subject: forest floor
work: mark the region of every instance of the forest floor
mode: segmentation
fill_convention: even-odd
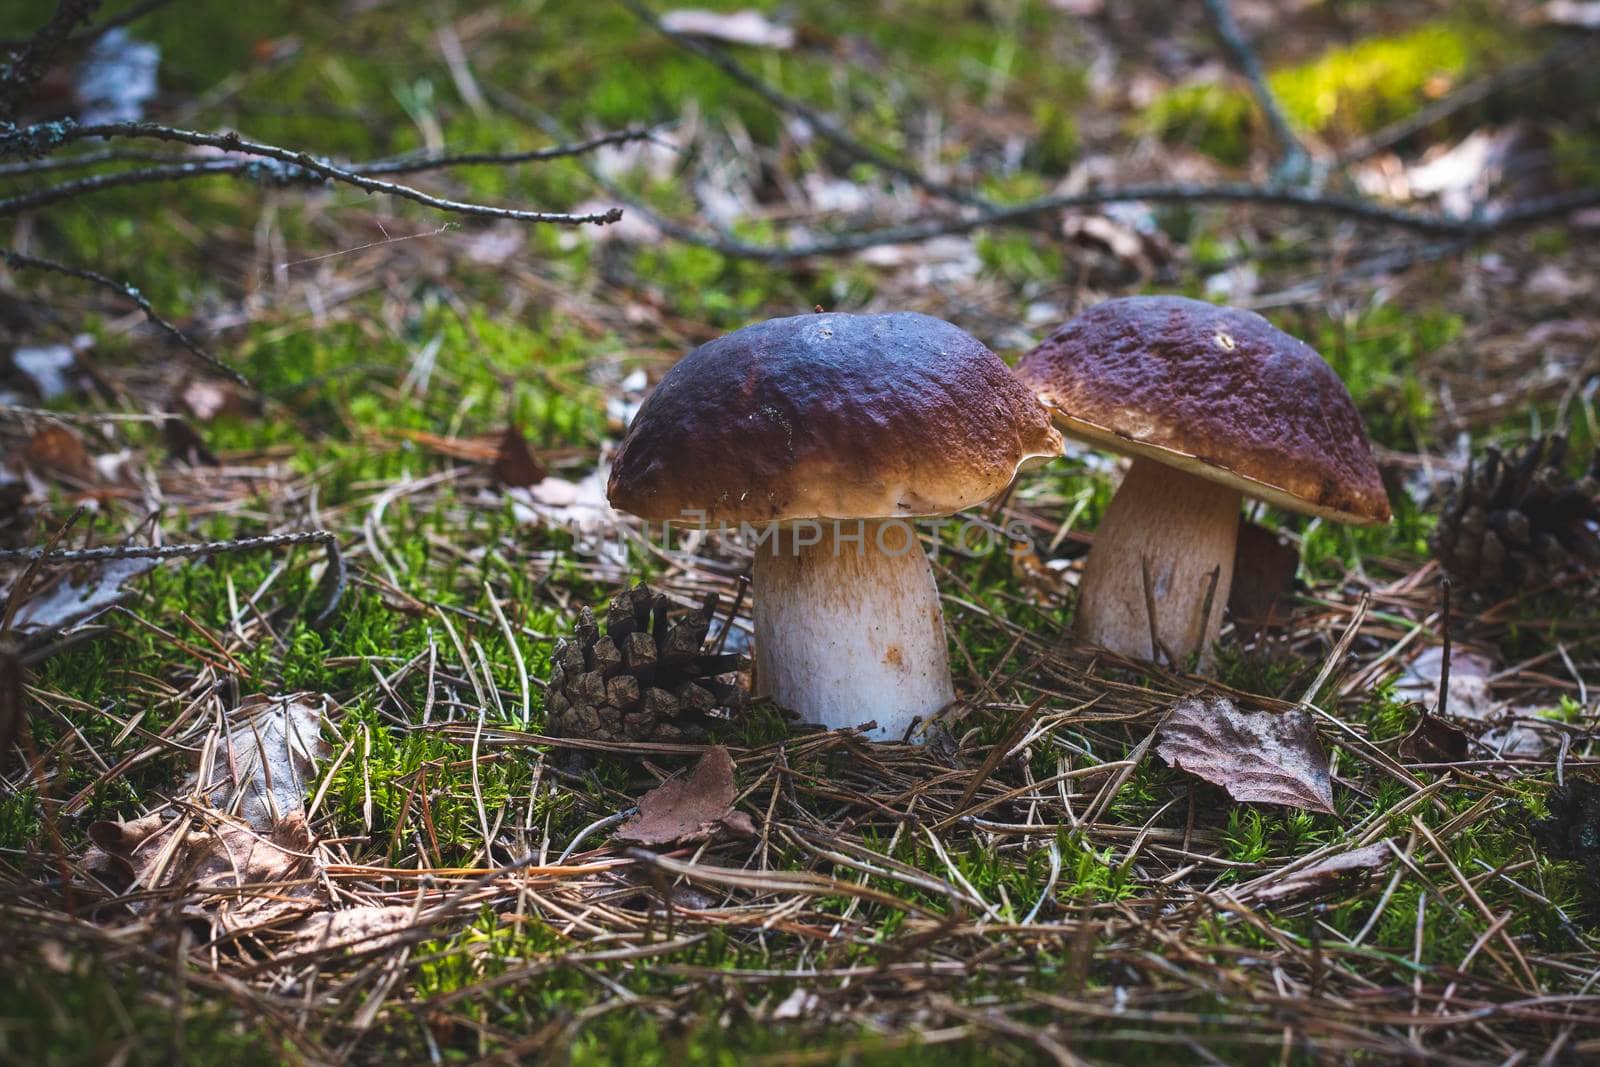
[[[128,26],[162,50],[152,121],[243,135],[342,161],[535,147],[648,125],[655,133],[563,159],[428,171],[413,181],[442,197],[552,211],[625,210],[605,228],[475,219],[268,171],[104,189],[22,212],[4,198],[148,159],[0,177],[4,246],[125,280],[249,386],[192,357],[115,292],[12,261],[0,289],[0,548],[178,545],[327,529],[341,548],[343,590],[324,543],[225,547],[189,558],[0,567],[0,1060],[19,1063],[274,1062],[1316,1062],[1558,1063],[1600,1059],[1600,796],[1582,785],[1600,763],[1600,586],[1592,566],[1486,592],[1458,587],[1447,619],[1428,542],[1447,492],[1481,450],[1564,433],[1574,473],[1600,441],[1600,208],[1478,233],[1458,221],[1600,186],[1600,37],[1529,3],[1235,3],[1324,192],[1458,222],[1434,229],[1305,204],[1164,198],[1079,206],[829,255],[745,254],[979,211],[947,190],[993,205],[1134,183],[1268,183],[1285,153],[1200,5],[1011,0],[762,5],[794,39],[717,46],[776,101],[618,5],[529,0],[418,5],[353,2],[244,6],[209,16],[168,4]],[[1272,624],[1227,626],[1215,679],[1118,659],[1068,640],[1080,564],[1119,475],[1112,459],[1085,447],[1032,472],[974,521],[1031,533],[1029,551],[936,554],[959,700],[925,744],[881,744],[796,726],[759,701],[712,730],[733,759],[732,819],[697,843],[648,852],[611,839],[620,815],[705,753],[703,745],[590,743],[547,736],[543,698],[555,641],[639,580],[687,612],[715,592],[725,650],[747,648],[749,548],[717,535],[651,540],[604,502],[605,467],[636,405],[676,357],[754,319],[811,310],[920,310],[956,322],[1011,361],[1082,307],[1131,292],[1179,292],[1253,308],[1319,348],[1365,415],[1396,514],[1387,528],[1354,529],[1259,508],[1251,515],[1299,554],[1294,575],[1259,568]],[[1314,723],[1332,808],[1246,803],[1160,757],[1158,729],[1196,693]],[[220,813],[214,783],[246,737],[282,753],[268,811]],[[72,109],[67,77],[44,80],[22,119],[49,120]],[[0,36],[26,35],[53,7],[31,1],[0,12]],[[786,105],[790,97],[842,124],[837,139]],[[1451,640],[1445,726],[1432,708]]]

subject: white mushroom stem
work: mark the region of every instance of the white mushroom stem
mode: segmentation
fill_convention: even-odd
[[[1199,652],[1199,670],[1208,670],[1231,584],[1241,499],[1239,491],[1144,458],[1135,459],[1096,532],[1081,581],[1075,629],[1081,639],[1122,654],[1183,667],[1192,653]]]
[[[759,692],[810,722],[836,729],[876,721],[871,739],[899,740],[918,716],[929,717],[954,700],[943,619],[932,569],[910,521],[824,520],[772,529],[756,549],[752,579],[756,682]]]

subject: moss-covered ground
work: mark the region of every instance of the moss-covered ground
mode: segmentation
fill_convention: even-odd
[[[386,197],[217,179],[109,191],[1,223],[7,244],[125,278],[255,385],[220,413],[185,408],[184,391],[209,376],[110,297],[68,280],[13,269],[0,292],[0,327],[13,347],[88,337],[73,390],[44,402],[19,383],[1,417],[10,461],[32,478],[7,546],[40,545],[84,505],[67,543],[228,539],[316,526],[337,531],[352,574],[334,617],[325,623],[322,549],[234,552],[156,566],[89,634],[29,663],[22,684],[26,731],[0,758],[0,1060],[17,1063],[540,1062],[602,1063],[1575,1062],[1600,1054],[1600,888],[1581,864],[1550,858],[1529,830],[1555,780],[1592,773],[1600,663],[1592,576],[1456,602],[1454,639],[1492,663],[1490,717],[1533,724],[1538,750],[1433,765],[1398,748],[1422,714],[1399,669],[1443,636],[1429,537],[1441,493],[1475,446],[1560,429],[1583,456],[1597,444],[1594,289],[1540,303],[1523,283],[1545,264],[1592,282],[1590,240],[1558,224],[1380,272],[1350,268],[1399,236],[1249,207],[1172,209],[1149,217],[1170,251],[1146,269],[1043,225],[978,232],[953,275],[928,267],[938,247],[771,266],[664,239],[449,219]],[[1302,555],[1290,619],[1269,632],[1226,631],[1219,682],[1260,707],[1312,702],[1333,761],[1335,814],[1239,803],[1139,747],[1196,677],[1093,656],[1069,642],[1074,568],[1112,493],[1116,467],[1086,450],[1028,474],[988,520],[1027,524],[1033,554],[938,555],[962,710],[940,746],[876,746],[796,729],[763,704],[720,729],[760,836],[644,859],[582,832],[688,764],[688,750],[581,754],[541,735],[552,640],[626,584],[647,579],[686,605],[710,589],[732,603],[749,556],[718,539],[597,553],[578,517],[501,490],[487,470],[499,434],[516,425],[554,477],[579,484],[606,461],[643,386],[692,345],[757,318],[809,309],[915,308],[953,319],[1011,358],[1067,314],[1104,296],[1143,291],[1210,293],[1243,265],[1258,269],[1247,299],[1327,356],[1367,417],[1397,517],[1362,531],[1261,510]],[[703,216],[720,183],[750,210],[731,227],[749,240],[785,233],[806,174],[848,184],[871,208],[816,209],[842,230],[870,211],[905,214],[923,194],[798,129],[767,103],[614,4],[505,0],[492,4],[166,4],[132,26],[163,49],[157,119],[363,161],[423,150],[510,150],[637,124],[670,123],[671,152],[592,157],[417,178],[450,196],[557,211],[625,196],[680,219]],[[1167,49],[1216,52],[1202,14],[1080,21],[1046,1],[807,3],[780,6],[801,31],[796,48],[735,53],[766,82],[843,121],[860,142],[1004,198],[1038,194],[1081,166],[1133,181],[1189,166],[1262,171],[1273,145],[1240,84],[1167,75],[1147,100],[1121,90]],[[93,821],[129,818],[190,794],[183,779],[218,716],[250,694],[306,691],[334,698],[311,823],[337,901],[414,906],[419,923],[397,944],[295,958],[266,936],[217,938],[162,911],[97,901],[78,868]],[[1298,129],[1335,150],[1551,43],[1515,11],[1311,4],[1270,78]],[[1593,178],[1594,100],[1551,109],[1528,89],[1564,188]],[[1392,850],[1377,872],[1271,902],[1260,890],[1297,863],[1380,842]],[[81,479],[37,466],[27,446],[41,427],[60,424],[120,468]],[[180,459],[160,424],[99,417],[176,410],[202,438],[216,465]],[[1517,96],[1423,131],[1440,143],[1515,111]],[[1028,707],[1050,726],[976,780]],[[0,10],[0,36],[29,32],[49,6],[29,1]],[[45,180],[0,177],[0,198]]]

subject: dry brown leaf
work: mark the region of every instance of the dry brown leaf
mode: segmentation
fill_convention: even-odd
[[[83,484],[92,484],[95,480],[95,469],[80,435],[70,428],[59,425],[45,425],[34,432],[24,449],[25,460],[41,473]]]
[[[628,521],[612,508],[606,495],[607,467],[601,466],[577,483],[551,475],[529,487],[506,489],[506,495],[518,520],[568,531],[575,539],[574,553],[620,565],[627,565],[628,548],[620,533]]]
[[[1367,846],[1338,854],[1286,875],[1270,875],[1241,887],[1235,895],[1242,901],[1266,904],[1277,904],[1329,896],[1337,891],[1354,891],[1349,883],[1356,881],[1364,882],[1390,866],[1394,855],[1385,839]]]
[[[208,811],[164,820],[155,814],[129,822],[94,822],[88,833],[96,847],[84,858],[84,866],[102,877],[117,892],[185,893],[187,910],[216,920],[222,928],[230,930],[280,919],[314,906],[309,878],[316,868],[312,837],[303,815],[296,813],[265,833],[220,812]],[[148,911],[159,899],[146,896],[128,903],[134,912]],[[253,893],[210,893],[248,886],[272,886]],[[280,885],[289,882],[307,882],[300,885]]]
[[[16,632],[29,635],[52,633],[87,622],[129,595],[124,583],[153,569],[158,561],[145,559],[122,559],[82,565],[47,589],[34,595],[19,608],[14,620]]]
[[[363,951],[392,945],[416,922],[413,907],[360,905],[331,911],[320,874],[321,862],[304,815],[297,811],[264,833],[223,812],[206,809],[168,817],[156,813],[127,822],[96,822],[87,830],[94,845],[81,864],[112,890],[132,896],[126,905],[137,914],[169,907],[220,932],[260,935],[270,931],[292,952],[310,952],[347,948]]]
[[[492,466],[493,475],[500,484],[509,488],[526,488],[537,484],[546,478],[547,472],[533,454],[526,439],[515,425],[509,425],[500,439],[496,456]]]
[[[316,775],[316,762],[330,752],[321,735],[321,722],[332,701],[323,694],[297,693],[280,696],[258,694],[248,697],[226,717],[227,734],[219,743],[206,775],[205,789],[211,802],[221,810],[236,812],[248,825],[262,830],[273,826],[285,817],[302,812],[308,787]]]
[[[659,848],[667,848],[709,840],[719,835],[751,836],[755,829],[748,816],[730,809],[735,796],[733,763],[726,748],[719,745],[707,750],[688,777],[670,780],[647,793],[640,801],[638,813],[617,831],[614,838],[617,842]]]
[[[1417,724],[1400,742],[1399,751],[1403,758],[1416,763],[1449,763],[1465,759],[1471,747],[1471,738],[1465,731],[1444,717],[1424,712]]]
[[[301,952],[320,951],[332,948],[347,948],[364,951],[388,946],[400,940],[402,934],[415,924],[414,909],[406,906],[357,906],[348,909],[318,913],[310,916],[290,933],[290,949]]]
[[[1328,756],[1318,739],[1311,713],[1300,708],[1289,712],[1242,711],[1228,698],[1194,696],[1178,701],[1160,730],[1157,751],[1168,763],[1224,788],[1237,801],[1270,803],[1332,814],[1334,810]]]

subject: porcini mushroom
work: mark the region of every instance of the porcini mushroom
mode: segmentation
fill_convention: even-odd
[[[1067,322],[1021,360],[1016,373],[1050,410],[1065,433],[1134,458],[1098,529],[1081,579],[1075,629],[1082,639],[1125,655],[1182,665],[1197,651],[1201,670],[1208,668],[1231,582],[1242,495],[1289,510],[1347,524],[1387,523],[1391,513],[1360,415],[1340,378],[1315,350],[1251,312],[1171,295],[1107,300]]]
[[[1060,455],[1061,440],[1044,410],[988,348],[950,323],[916,313],[863,315],[821,313],[759,322],[698,347],[669,370],[639,410],[616,456],[607,491],[613,506],[649,520],[680,524],[742,524],[756,529],[752,603],[758,690],[811,722],[839,728],[875,720],[877,738],[895,738],[954,699],[943,618],[931,567],[909,518],[952,514],[1000,493],[1025,461]]]

